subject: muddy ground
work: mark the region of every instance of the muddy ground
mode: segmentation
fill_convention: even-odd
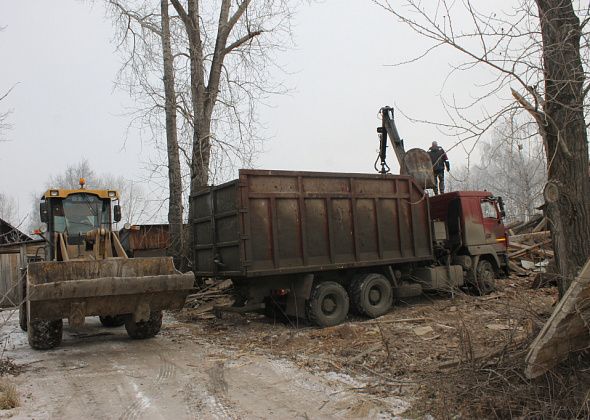
[[[557,298],[555,289],[529,289],[531,279],[516,277],[501,281],[499,291],[481,298],[462,294],[430,295],[397,304],[390,313],[376,320],[352,317],[345,325],[319,330],[294,320],[285,323],[255,314],[244,316],[232,314],[216,319],[205,305],[166,315],[162,333],[154,339],[135,341],[128,338],[123,327],[112,329],[102,328],[96,319],[87,317],[88,327],[74,331],[66,325],[63,345],[55,350],[39,352],[30,349],[12,311],[4,311],[0,332],[4,348],[2,357],[17,366],[4,372],[4,380],[15,384],[20,396],[20,407],[0,412],[1,417],[26,418],[242,418],[422,418],[426,415],[442,418],[460,414],[467,416],[490,411],[477,411],[472,398],[459,398],[465,394],[472,396],[480,392],[470,380],[456,379],[495,365],[509,354],[525,354],[526,345],[548,317]]]

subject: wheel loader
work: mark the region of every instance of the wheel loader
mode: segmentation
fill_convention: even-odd
[[[84,324],[86,316],[99,316],[101,323],[107,327],[125,326],[130,338],[141,339],[152,337],[159,332],[162,322],[162,309],[182,309],[186,297],[194,285],[194,275],[190,273],[183,274],[175,269],[172,258],[128,258],[122,246],[117,232],[113,230],[113,224],[121,221],[121,208],[119,204],[119,193],[114,190],[94,190],[85,188],[85,180],[80,179],[80,189],[49,189],[42,195],[40,206],[40,217],[43,225],[39,232],[46,240],[44,261],[29,263],[20,285],[21,303],[19,310],[19,326],[27,332],[30,346],[35,349],[48,349],[58,346],[62,339],[63,319],[67,319],[70,327],[77,328]]]

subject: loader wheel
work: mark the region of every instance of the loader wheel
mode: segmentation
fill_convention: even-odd
[[[476,272],[477,276],[474,286],[475,288],[475,292],[479,295],[486,295],[496,290],[496,286],[495,279],[496,276],[495,271],[492,265],[489,261],[485,260],[480,260],[477,266]]]
[[[338,325],[345,320],[349,309],[349,298],[345,289],[338,283],[331,281],[327,281],[316,284],[311,291],[310,297],[307,303],[307,317],[310,322],[320,327],[326,327]]]
[[[123,315],[118,315],[114,316],[99,316],[99,319],[101,323],[104,327],[117,327],[121,326],[125,324],[126,317]]]
[[[372,318],[376,318],[385,314],[391,309],[393,301],[393,290],[390,282],[385,276],[375,273],[356,275],[351,282],[350,289],[351,304],[355,312]]]
[[[28,324],[27,315],[27,311],[26,302],[24,302],[19,305],[19,325],[22,331],[26,332],[27,330],[27,322]]]
[[[22,331],[27,331],[27,325],[28,319],[27,315],[26,292],[26,277],[22,283],[21,297],[21,302],[19,305],[19,325]]]
[[[62,319],[48,321],[44,320],[40,321],[38,320],[29,322],[27,330],[28,334],[28,340],[29,344],[33,349],[42,350],[50,349],[60,345],[62,340],[62,336],[63,324]]]
[[[128,334],[132,339],[144,339],[153,337],[158,334],[161,328],[162,322],[162,311],[156,311],[150,313],[150,318],[146,321],[134,322],[132,316],[127,316],[125,323],[125,327]]]

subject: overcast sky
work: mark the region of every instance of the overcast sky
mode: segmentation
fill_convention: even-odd
[[[130,119],[124,113],[134,105],[127,95],[114,87],[114,81],[121,59],[112,40],[113,29],[100,0],[93,3],[71,0],[23,2],[0,0],[0,25],[6,28],[0,35],[0,93],[17,84],[9,97],[0,104],[0,112],[9,108],[14,111],[9,120],[13,127],[5,136],[9,141],[0,144],[0,191],[17,199],[21,216],[31,209],[31,196],[40,194],[48,177],[85,158],[97,172],[106,172],[132,179],[145,179],[145,165],[152,152],[150,144],[142,144],[138,131],[127,131]],[[384,11],[367,0],[328,0],[302,7],[296,15],[294,25],[295,47],[277,58],[291,74],[279,76],[293,89],[290,95],[272,98],[261,109],[260,116],[270,138],[256,163],[258,168],[372,173],[377,149],[378,109],[385,105],[395,105],[414,118],[440,120],[444,118],[439,94],[454,54],[437,53],[418,63],[400,67],[386,66],[416,55],[426,44]],[[400,115],[397,120],[400,133],[406,142],[406,148],[419,147],[427,148],[435,138],[444,146],[452,144],[452,139],[443,139],[435,127],[412,123]],[[447,85],[447,89],[459,88],[466,94],[471,80],[459,81]],[[463,152],[457,149],[449,154],[455,166],[465,159]],[[397,163],[390,159],[391,166],[397,168]]]

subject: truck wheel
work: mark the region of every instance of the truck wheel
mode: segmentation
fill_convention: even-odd
[[[350,293],[352,306],[355,311],[360,314],[365,315],[371,318],[375,318],[384,315],[391,309],[393,301],[393,290],[390,282],[384,275],[374,273],[358,275],[353,278],[350,287]]]
[[[125,321],[125,328],[129,336],[134,339],[144,339],[153,337],[158,334],[161,328],[162,322],[162,311],[156,311],[150,313],[150,318],[146,321],[134,322],[132,316],[128,316]]]
[[[309,321],[320,327],[325,327],[338,325],[344,321],[347,315],[349,308],[349,298],[345,289],[338,283],[331,281],[327,281],[316,284],[311,291],[310,297],[307,303],[307,316]]]
[[[491,263],[487,260],[480,260],[477,266],[476,272],[477,274],[476,280],[474,285],[477,294],[482,295],[486,295],[496,290],[495,277],[495,271]]]
[[[117,327],[121,326],[125,324],[126,316],[122,315],[118,315],[114,316],[99,316],[99,319],[101,323],[104,327]]]
[[[57,320],[50,320],[52,321],[38,320],[29,322],[27,330],[28,332],[28,341],[30,346],[34,349],[41,350],[45,350],[53,348],[61,344],[63,325],[62,319]]]

